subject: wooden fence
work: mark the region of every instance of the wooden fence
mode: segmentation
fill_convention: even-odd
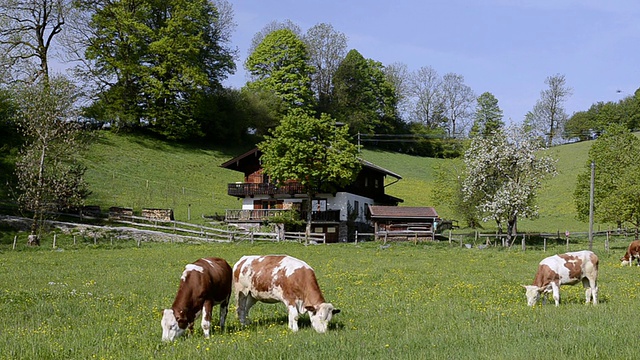
[[[113,222],[161,231],[206,241],[224,242],[255,241],[287,241],[304,242],[306,238],[305,233],[291,232],[284,232],[283,237],[279,237],[277,232],[262,232],[231,227],[224,229],[217,228],[177,221],[166,221],[144,217],[132,216],[121,216],[120,219],[114,219]],[[309,240],[319,243],[326,243],[325,234],[312,233],[309,237]]]

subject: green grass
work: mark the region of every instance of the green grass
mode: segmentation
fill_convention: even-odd
[[[205,244],[197,245],[145,243],[138,249],[132,242],[98,245],[84,244],[73,247],[66,238],[58,250],[50,250],[50,239],[45,239],[40,249],[20,247],[17,251],[4,250],[0,254],[0,313],[5,315],[0,327],[0,359],[197,359],[204,358],[247,359],[507,359],[578,358],[631,359],[637,356],[635,335],[640,329],[630,312],[638,303],[638,267],[619,267],[618,259],[624,251],[627,240],[616,240],[608,254],[598,245],[596,251],[601,259],[599,283],[601,303],[596,307],[584,305],[584,291],[578,286],[561,288],[561,307],[550,305],[527,308],[522,284],[530,284],[540,259],[565,250],[564,246],[552,246],[546,253],[537,248],[522,252],[514,248],[466,249],[444,243],[395,243],[383,250],[379,243],[345,244],[310,246],[289,243],[233,244]],[[214,331],[210,339],[204,339],[197,320],[195,333],[170,344],[161,343],[160,310],[171,305],[184,265],[204,256],[220,256],[233,263],[244,254],[286,253],[304,260],[314,267],[326,299],[342,310],[334,319],[327,334],[316,334],[303,316],[301,330],[294,334],[287,328],[286,311],[282,305],[257,304],[251,311],[252,324],[245,328],[240,326],[232,305],[225,332]],[[571,244],[571,250],[583,249],[586,244]]]
[[[174,210],[174,215],[178,220],[187,221],[190,211],[192,220],[201,219],[201,215],[224,214],[225,209],[241,207],[235,198],[227,195],[227,184],[243,180],[243,174],[218,167],[218,165],[247,150],[238,148],[210,148],[167,143],[150,137],[126,135],[117,135],[107,132],[100,132],[97,140],[91,147],[84,160],[87,167],[86,178],[92,192],[87,200],[87,204],[96,204],[107,210],[110,206],[129,207],[139,214],[142,208],[170,208]]]

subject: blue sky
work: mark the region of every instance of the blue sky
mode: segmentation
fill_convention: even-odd
[[[247,81],[243,66],[253,36],[270,22],[290,20],[300,26],[303,32],[319,23],[328,23],[348,37],[348,49],[356,49],[365,57],[387,64],[402,62],[412,71],[429,65],[441,75],[451,72],[463,75],[466,82],[478,95],[488,90],[496,97],[507,121],[521,122],[525,114],[532,109],[546,85],[544,81],[548,76],[563,74],[574,93],[564,105],[568,113],[585,110],[597,101],[616,101],[640,88],[640,28],[640,0],[448,0],[426,1],[273,0],[231,0],[237,26],[232,38],[233,45],[239,49],[238,72],[227,80],[226,85],[239,88]]]

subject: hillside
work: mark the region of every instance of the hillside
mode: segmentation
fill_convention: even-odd
[[[133,207],[137,212],[142,208],[173,208],[177,219],[186,221],[190,210],[191,221],[199,221],[202,215],[224,214],[225,209],[238,209],[241,205],[237,199],[226,194],[228,183],[242,181],[242,174],[218,167],[222,163],[247,150],[246,148],[207,148],[166,143],[152,138],[101,132],[99,139],[91,148],[85,159],[88,170],[86,176],[93,192],[86,203],[99,205],[104,209],[113,206]],[[558,176],[547,182],[539,197],[540,218],[534,221],[521,220],[518,229],[529,231],[586,231],[589,225],[577,221],[572,198],[577,174],[585,167],[590,141],[556,147],[548,151],[557,159]],[[363,150],[362,157],[376,164],[401,175],[403,179],[387,187],[387,193],[405,200],[402,206],[434,206],[433,193],[435,168],[439,166],[446,168],[449,160],[418,157],[382,151]],[[454,218],[448,207],[436,206],[441,217]]]

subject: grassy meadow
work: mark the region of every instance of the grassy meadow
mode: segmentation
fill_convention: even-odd
[[[635,333],[640,332],[640,325],[634,321],[633,310],[638,304],[639,267],[620,267],[618,260],[627,244],[628,240],[615,240],[607,253],[601,246],[593,247],[600,257],[599,306],[585,306],[582,286],[561,287],[561,307],[550,304],[527,308],[522,284],[530,284],[541,258],[566,250],[564,245],[551,244],[545,253],[539,246],[522,251],[516,248],[465,249],[444,242],[396,243],[385,249],[375,242],[309,246],[291,243],[180,244],[144,243],[138,249],[132,241],[98,245],[86,244],[71,245],[68,239],[60,240],[58,249],[52,251],[50,239],[45,239],[40,249],[20,247],[16,251],[0,250],[0,313],[5,314],[0,329],[0,359],[198,359],[202,358],[247,359],[508,359],[577,358],[628,359],[637,358]],[[298,334],[288,330],[285,306],[258,304],[251,310],[252,325],[241,327],[231,305],[226,329],[213,331],[211,339],[204,339],[197,320],[195,333],[172,343],[161,343],[161,309],[171,306],[184,265],[204,256],[220,256],[232,264],[244,254],[288,254],[307,261],[315,269],[325,298],[343,311],[334,317],[329,333],[317,335],[304,316]],[[586,244],[571,244],[571,250],[584,249]],[[219,318],[215,308],[213,322]]]

